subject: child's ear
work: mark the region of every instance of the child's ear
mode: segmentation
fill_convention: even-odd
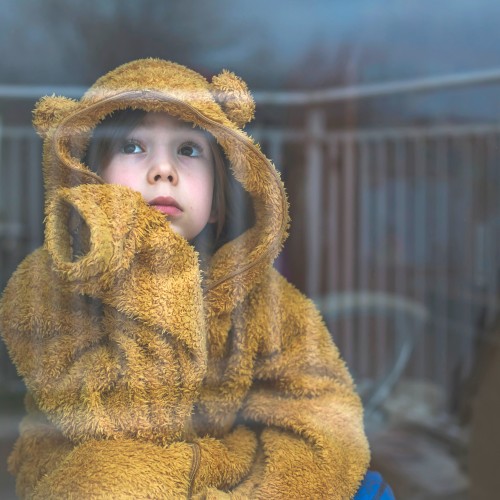
[[[57,126],[65,116],[78,107],[79,102],[65,97],[55,96],[45,96],[38,101],[33,111],[33,124],[37,133],[44,139],[47,135],[49,130]]]
[[[212,77],[212,94],[230,120],[239,127],[242,127],[254,118],[255,104],[252,96],[247,87],[246,83],[233,73],[224,69],[220,74]]]

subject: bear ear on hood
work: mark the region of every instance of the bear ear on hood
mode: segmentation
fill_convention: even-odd
[[[233,73],[224,69],[220,74],[213,77],[211,83],[213,96],[229,119],[239,127],[242,127],[253,119],[255,110],[255,104],[252,96],[245,82]]]
[[[61,120],[78,107],[79,102],[65,97],[52,95],[54,96],[45,96],[38,101],[33,111],[33,125],[37,133],[44,139],[47,135],[49,130],[57,126],[61,121]]]

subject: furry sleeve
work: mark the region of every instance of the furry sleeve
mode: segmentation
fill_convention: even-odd
[[[10,354],[40,410],[74,443],[94,439],[126,437],[166,444],[189,436],[191,408],[204,374],[206,362],[205,330],[199,268],[195,250],[165,223],[164,216],[146,205],[139,194],[121,186],[103,185],[82,185],[75,188],[61,190],[50,205],[47,218],[45,246],[32,254],[21,264],[6,287],[0,310],[0,327]],[[80,227],[79,253],[75,254],[71,224]]]
[[[277,273],[272,273],[270,282],[256,295],[249,317],[249,332],[261,332],[261,354],[257,361],[253,386],[243,406],[242,414],[245,419],[264,425],[261,435],[262,459],[251,477],[234,492],[235,497],[266,498],[323,498],[342,499],[351,498],[356,492],[369,464],[369,447],[364,433],[362,407],[351,378],[315,306]]]

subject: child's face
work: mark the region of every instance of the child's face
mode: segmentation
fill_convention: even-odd
[[[212,210],[214,183],[214,166],[209,140],[203,133],[190,125],[166,113],[148,113],[140,124],[120,142],[113,152],[110,161],[102,169],[102,177],[106,182],[126,186],[140,192],[148,203],[166,215],[174,230],[189,241],[196,237],[208,223],[217,221]]]

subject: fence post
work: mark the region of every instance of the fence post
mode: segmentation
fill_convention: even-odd
[[[322,194],[323,158],[322,138],[325,128],[325,114],[323,110],[315,108],[309,111],[307,115],[306,130],[307,139],[306,150],[305,182],[306,204],[305,212],[306,216],[306,254],[307,260],[306,271],[306,293],[313,297],[318,295],[320,287],[321,255],[322,243],[322,215],[323,198]]]

